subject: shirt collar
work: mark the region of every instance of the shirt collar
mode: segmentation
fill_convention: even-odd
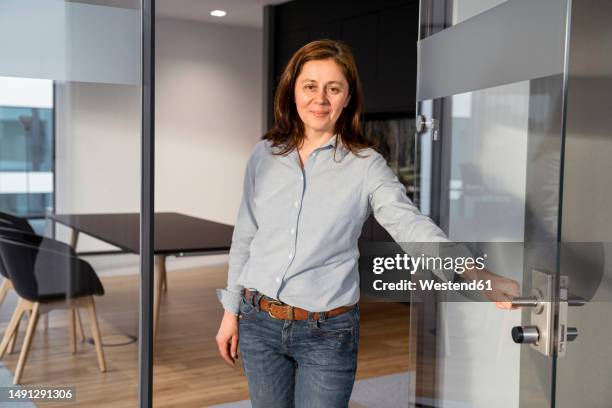
[[[333,148],[337,145],[335,157],[341,160],[347,155],[349,151],[344,144],[340,135],[334,134],[326,143],[322,145],[319,149],[328,148]]]
[[[316,149],[314,150],[333,149],[337,142],[338,145],[335,154],[335,158],[341,161],[350,151],[344,144],[340,135],[334,134],[328,141]],[[277,147],[271,150],[278,152],[281,150],[281,147]],[[290,152],[290,156],[292,154],[296,155],[298,150],[294,150]]]

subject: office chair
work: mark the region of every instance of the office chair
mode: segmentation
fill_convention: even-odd
[[[73,354],[76,350],[75,311],[78,306],[89,310],[90,322],[100,370],[104,372],[106,368],[93,295],[104,295],[104,289],[93,268],[86,262],[78,258],[71,247],[65,245],[58,245],[57,241],[47,240],[41,237],[12,229],[2,229],[0,233],[0,261],[20,299],[0,344],[0,358],[3,358],[16,331],[23,313],[29,312],[28,324],[14,377],[14,385],[19,383],[23,372],[39,316],[55,309],[69,309],[71,332],[70,340]]]
[[[0,212],[0,237],[3,230],[6,231],[16,230],[32,236],[42,242],[44,239],[44,246],[62,252],[70,253],[70,250],[66,244],[58,241],[42,237],[37,235],[32,228],[27,219],[3,212]],[[0,274],[5,278],[0,285],[0,306],[2,305],[7,294],[12,288],[12,284],[7,274],[0,265]],[[81,341],[85,342],[85,336],[79,311],[77,309],[76,314]],[[9,348],[9,354],[13,353],[16,338],[19,331],[19,325],[18,324],[15,336],[12,341]],[[48,326],[48,314],[45,314],[45,331]]]
[[[35,234],[29,223],[25,219],[8,214],[9,213],[0,212],[0,230],[7,229],[19,230],[33,235]],[[0,286],[0,306],[1,306],[7,294],[12,288],[8,275],[0,264],[0,274],[5,278]]]
[[[35,234],[31,226],[27,220],[4,212],[0,212],[0,234],[2,230],[17,230],[34,235]],[[0,306],[2,305],[9,291],[13,288],[9,277],[1,262],[0,263],[0,275],[4,278],[0,287]],[[17,335],[15,334],[11,340],[8,351],[10,355],[14,350]],[[18,332],[19,325],[18,323],[16,333]]]

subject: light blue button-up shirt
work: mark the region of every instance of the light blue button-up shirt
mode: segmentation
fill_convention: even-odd
[[[239,315],[239,303],[245,287],[255,289],[268,296],[310,311],[326,311],[340,306],[356,304],[359,299],[358,240],[364,223],[372,211],[377,220],[390,234],[396,242],[450,242],[442,230],[429,218],[421,214],[407,196],[404,188],[381,155],[372,149],[364,149],[357,156],[342,145],[341,138],[334,136],[326,143],[312,152],[303,169],[296,149],[285,156],[273,155],[270,141],[262,140],[256,145],[246,165],[243,195],[234,231],[230,252],[227,288],[216,290],[224,309]],[[435,249],[421,248],[424,253],[436,253]]]

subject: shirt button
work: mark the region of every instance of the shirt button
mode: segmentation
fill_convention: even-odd
[[[300,176],[300,180],[304,181],[303,180],[303,176],[304,175]]]
[[[293,256],[293,254],[291,253],[289,253],[288,257],[290,260]]]
[[[297,208],[299,204],[299,203],[297,200],[294,204],[295,207]]]
[[[275,279],[277,283],[280,283],[281,282],[281,278],[279,277],[278,277]]]
[[[292,233],[290,234],[295,234],[295,229],[293,228],[291,228],[290,232]]]

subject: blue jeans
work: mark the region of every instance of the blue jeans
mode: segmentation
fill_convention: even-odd
[[[359,336],[359,311],[358,306],[347,312],[330,318],[322,317],[315,321],[310,314],[308,320],[296,321],[275,319],[266,312],[260,310],[258,302],[262,295],[257,293],[252,299],[248,300],[243,296],[240,307],[239,332],[239,349],[248,381],[250,397],[253,408],[344,408],[348,406],[355,378]]]

